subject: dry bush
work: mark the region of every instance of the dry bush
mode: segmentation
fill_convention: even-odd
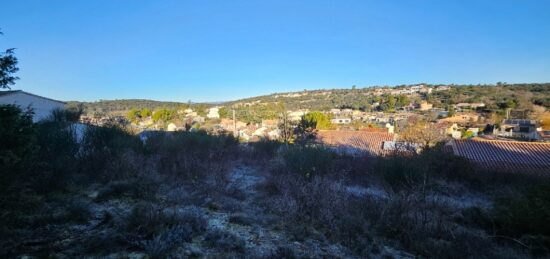
[[[245,252],[245,247],[246,243],[243,239],[235,235],[230,232],[218,229],[215,229],[208,232],[204,238],[204,242],[208,247],[213,248],[228,253],[230,252],[243,253]]]
[[[172,134],[162,134],[154,136],[147,140],[146,145],[147,152],[158,157],[157,165],[158,171],[175,179],[187,182],[196,183],[201,183],[214,175],[218,176],[222,173],[228,170],[230,161],[238,156],[238,143],[232,136],[213,136],[201,133],[177,132]]]

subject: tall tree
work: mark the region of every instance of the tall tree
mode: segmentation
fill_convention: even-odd
[[[17,66],[18,61],[14,54],[14,48],[10,48],[3,52],[0,52],[0,89],[11,89],[10,86],[15,84],[15,80],[20,79],[13,75],[19,70]],[[0,30],[0,36],[2,33]]]

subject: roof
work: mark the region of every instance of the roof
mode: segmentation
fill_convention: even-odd
[[[0,96],[4,96],[13,94],[18,93],[22,93],[36,97],[52,101],[64,104],[66,103],[58,100],[57,100],[45,97],[30,93],[20,90],[9,90],[7,91],[0,91]]]
[[[454,140],[450,143],[454,154],[468,159],[473,162],[483,167],[504,171],[511,172],[538,173],[550,173],[550,143],[525,142],[513,141],[473,139],[469,140]]]
[[[365,152],[371,155],[382,155],[385,153],[383,146],[385,141],[394,141],[394,134],[383,132],[354,131],[324,130],[318,131],[317,137],[320,142],[324,144],[336,147],[346,148]]]
[[[7,95],[19,92],[23,92],[20,90],[8,90],[6,91],[0,91],[0,96]]]

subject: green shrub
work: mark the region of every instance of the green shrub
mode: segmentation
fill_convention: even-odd
[[[33,155],[35,151],[35,140],[36,142],[35,128],[32,122],[33,110],[28,110],[24,111],[14,105],[0,105],[0,171],[2,172],[0,175],[0,191],[6,191],[13,182],[25,177],[25,174],[29,173],[29,166],[33,160]]]

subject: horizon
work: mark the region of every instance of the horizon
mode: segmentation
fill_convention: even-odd
[[[247,96],[236,99],[216,101],[191,101],[191,103],[198,104],[221,104],[265,96],[268,96],[278,94],[284,94],[302,92],[305,90],[308,91],[321,91],[342,90],[351,89],[351,87],[346,88],[329,88],[307,89],[297,90],[293,91],[279,92],[273,92],[265,94],[256,95],[252,96]],[[477,84],[458,84],[450,83],[446,84],[442,83],[410,83],[412,84],[388,85],[379,85],[361,86],[357,86],[357,89],[382,88],[386,87],[393,88],[403,86],[411,86],[423,84],[431,86],[443,85],[454,86],[476,86],[480,85],[486,87],[497,86],[497,83]],[[161,100],[142,98],[126,98],[122,99],[99,99],[90,101],[70,100],[61,100],[67,102],[87,102],[89,103],[105,101],[113,101],[136,100],[140,100],[160,102],[186,103],[189,101]],[[515,83],[501,82],[506,85],[525,84],[546,84],[550,83],[550,82],[523,82]],[[14,89],[16,90],[20,90],[24,91],[24,89]]]
[[[550,3],[539,1],[501,1],[497,3],[472,1],[447,2],[427,1],[412,3],[405,1],[386,2],[356,1],[343,3],[274,1],[266,2],[180,2],[176,1],[154,2],[104,1],[92,2],[48,3],[37,1],[27,1],[23,3],[12,2],[3,6],[9,11],[0,18],[0,49],[15,48],[20,70],[17,74],[20,78],[12,88],[27,91],[59,100],[92,102],[102,100],[144,99],[161,101],[207,103],[226,102],[270,94],[308,90],[361,88],[373,86],[413,84],[417,82],[449,82],[441,84],[481,84],[537,82],[550,82],[550,49],[546,43],[550,38],[550,19],[545,13]]]

